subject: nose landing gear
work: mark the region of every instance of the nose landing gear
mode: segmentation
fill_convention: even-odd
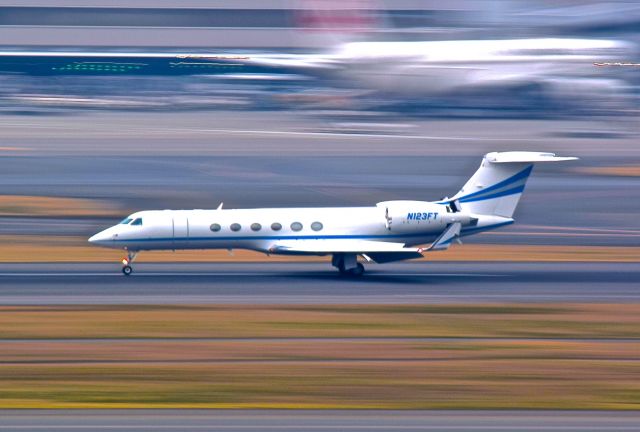
[[[121,262],[122,262],[123,266],[122,269],[122,273],[126,276],[130,276],[133,271],[131,264],[137,256],[137,252],[134,252],[130,251],[127,253],[127,257],[123,258]]]

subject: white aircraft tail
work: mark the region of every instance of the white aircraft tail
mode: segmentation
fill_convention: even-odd
[[[528,152],[493,152],[485,155],[479,168],[463,187],[451,200],[463,211],[476,214],[497,216],[511,218],[514,212],[525,187],[526,182],[533,168],[534,163],[543,162],[555,162],[578,159],[574,157],[558,157],[552,153]]]

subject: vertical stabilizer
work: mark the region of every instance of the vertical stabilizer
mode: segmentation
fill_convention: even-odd
[[[451,200],[459,202],[461,209],[466,212],[485,215],[493,215],[508,218],[512,217],[535,163],[544,162],[554,162],[578,159],[573,157],[558,157],[552,153],[526,152],[494,152],[486,154],[479,168],[463,187]]]

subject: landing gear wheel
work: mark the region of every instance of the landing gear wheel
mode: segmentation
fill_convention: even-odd
[[[130,264],[134,261],[136,257],[138,252],[136,251],[128,251],[126,257],[121,260],[122,265],[123,265],[122,269],[122,273],[126,276],[130,276],[133,271],[133,270]]]
[[[337,268],[340,274],[344,276],[361,276],[364,272],[364,268],[363,264],[357,262],[357,254],[340,254],[334,254],[332,258],[332,265]]]
[[[353,268],[348,270],[349,275],[359,277],[357,276],[362,276],[365,270],[364,265],[361,263],[357,263],[356,267]]]

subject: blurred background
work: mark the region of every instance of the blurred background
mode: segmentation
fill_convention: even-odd
[[[205,58],[176,65],[172,60],[115,62],[110,72],[103,61],[47,60],[15,64],[3,57],[1,94],[4,109],[28,109],[45,113],[54,108],[139,109],[341,110],[342,117],[381,113],[389,116],[504,117],[524,116],[631,115],[638,102],[638,66],[594,66],[594,63],[635,62],[638,56],[640,8],[635,1],[462,1],[447,2],[406,0],[392,1],[373,0],[183,1],[102,2],[97,0],[47,2],[0,2],[3,50],[14,51],[145,53],[171,53],[245,56],[248,60],[236,61]]]
[[[364,205],[395,198],[437,199],[458,189],[475,169],[482,154],[497,150],[541,150],[580,156],[581,163],[552,170],[541,167],[518,214],[520,224],[506,229],[507,235],[487,234],[483,241],[513,242],[512,233],[524,229],[537,235],[522,242],[616,245],[637,244],[627,232],[640,229],[637,217],[639,160],[640,6],[634,1],[458,1],[448,2],[401,0],[180,1],[102,2],[98,0],[69,0],[12,2],[0,0],[0,24],[3,36],[0,57],[0,119],[2,162],[0,194],[6,194],[1,234],[72,235],[82,239],[125,214],[145,208],[210,208],[224,201],[227,206]],[[26,205],[15,205],[16,196],[49,197],[49,204]],[[84,199],[81,210],[60,201],[58,211],[50,210],[52,198]],[[564,226],[580,232],[567,236],[555,232]]]
[[[638,262],[640,258],[640,5],[637,1],[405,0],[110,0],[0,0],[0,346],[0,407],[497,408],[638,409]],[[214,252],[141,254],[140,261],[248,261],[238,267],[178,267],[152,263],[126,282],[119,275],[120,252],[89,247],[85,239],[136,210],[174,208],[317,206],[371,205],[389,199],[435,200],[455,192],[476,169],[484,152],[508,150],[549,151],[581,160],[559,166],[536,167],[511,227],[465,239],[466,244],[407,265],[381,267],[359,282],[335,279],[328,263],[270,268],[255,263],[272,257]],[[531,267],[505,262],[536,262]]]

